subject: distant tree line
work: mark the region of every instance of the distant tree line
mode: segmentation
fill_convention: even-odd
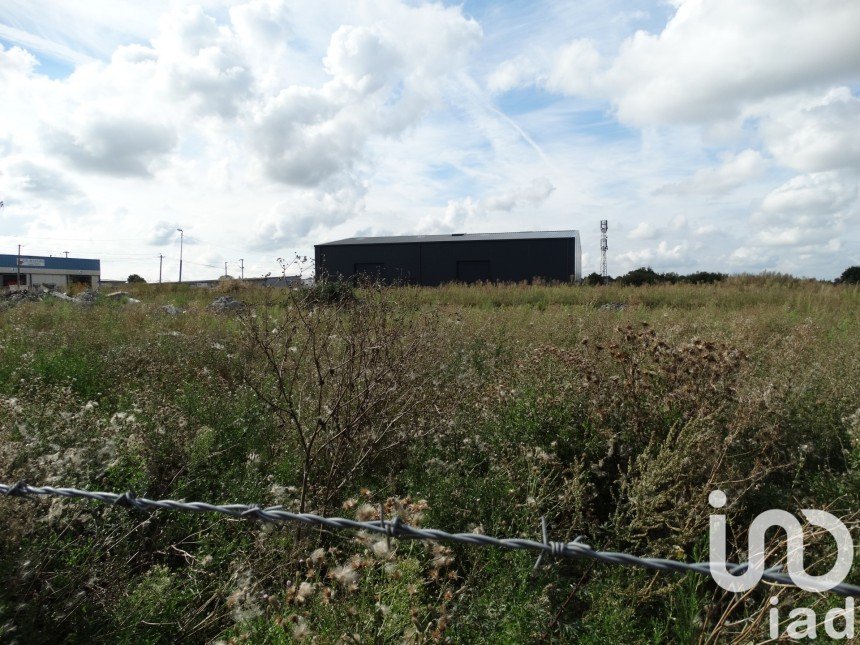
[[[640,267],[616,278],[608,278],[609,282],[625,285],[636,286],[658,284],[674,284],[678,283],[695,284],[710,284],[726,279],[727,274],[712,272],[700,271],[689,274],[679,274],[675,272],[658,273],[650,267]],[[588,285],[597,285],[602,284],[603,280],[599,273],[593,272],[584,279],[584,283]]]
[[[728,274],[715,272],[701,271],[685,274],[679,274],[675,272],[658,273],[650,267],[640,267],[616,278],[608,277],[608,282],[629,286],[636,286],[662,284],[712,284],[726,279]],[[833,282],[837,284],[860,284],[860,266],[853,266],[848,268]],[[584,284],[594,286],[602,284],[603,280],[600,274],[593,272],[584,278]]]

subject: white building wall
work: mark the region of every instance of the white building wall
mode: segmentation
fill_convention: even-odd
[[[32,286],[47,285],[52,285],[58,288],[65,288],[67,285],[67,274],[34,274],[30,274],[32,282],[31,281]]]

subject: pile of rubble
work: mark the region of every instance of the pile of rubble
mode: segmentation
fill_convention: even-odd
[[[3,303],[7,306],[13,306],[23,302],[37,302],[43,300],[43,295],[31,290],[17,290],[15,291],[10,291],[3,296]]]
[[[96,300],[96,294],[91,291],[85,291],[73,297],[66,294],[60,291],[43,288],[30,289],[11,290],[0,295],[0,308],[9,308],[25,302],[39,302],[53,298],[73,302],[80,305],[92,305]]]
[[[207,307],[211,310],[217,313],[238,312],[244,310],[246,306],[245,303],[230,296],[221,296],[214,299],[212,303]]]
[[[128,292],[118,291],[99,296],[95,291],[85,291],[73,296],[57,290],[52,290],[42,287],[34,289],[11,290],[0,294],[0,310],[10,308],[24,302],[39,302],[48,300],[53,298],[74,303],[83,306],[92,306],[100,296],[105,301],[119,301],[129,304],[140,304],[140,300],[130,296]],[[208,307],[211,311],[218,313],[239,312],[246,308],[246,304],[230,296],[222,296],[214,299]],[[169,315],[181,315],[184,310],[172,304],[160,306],[159,311]]]
[[[32,289],[10,290],[0,296],[0,304],[6,307],[14,306],[23,302],[38,302],[53,298],[82,305],[92,305],[98,300],[98,293],[91,291],[84,291],[74,296],[70,296],[60,290],[50,290],[44,287]],[[106,300],[120,301],[136,305],[142,301],[132,297],[126,291],[116,291],[102,296]]]

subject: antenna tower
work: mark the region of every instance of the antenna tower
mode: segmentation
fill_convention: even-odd
[[[601,277],[603,284],[607,284],[609,279],[607,268],[607,260],[608,240],[607,236],[608,224],[608,220],[601,220],[600,229],[601,227],[601,241],[600,245],[601,251]]]

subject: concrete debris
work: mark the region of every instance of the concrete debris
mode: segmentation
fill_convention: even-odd
[[[11,290],[0,295],[0,308],[7,308],[15,306],[23,302],[40,302],[50,298],[54,298],[67,301],[76,302],[75,299],[60,291],[52,290],[43,287],[39,289],[31,289]]]
[[[103,296],[107,299],[119,301],[123,300],[129,304],[138,304],[141,302],[140,300],[130,296],[128,292],[124,291],[116,291]]]
[[[0,292],[0,308],[8,308],[23,302],[38,302],[53,298],[85,306],[93,305],[97,299],[97,294],[92,291],[84,291],[73,297],[61,291],[43,288],[31,289],[11,290],[4,293]],[[124,299],[128,304],[141,304],[140,300],[128,296],[128,292],[114,292],[104,297],[116,300]]]
[[[27,289],[22,289],[20,290],[10,291],[3,295],[3,304],[8,307],[16,305],[23,302],[37,302],[42,300],[43,295],[35,291]]]
[[[84,291],[77,295],[72,299],[79,304],[86,305],[91,305],[95,303],[97,296],[96,292],[88,291]]]
[[[627,308],[627,305],[624,303],[605,303],[599,307],[600,310],[621,311]]]
[[[246,304],[230,296],[220,296],[214,300],[209,306],[210,309],[218,313],[237,312],[245,309]]]
[[[169,315],[179,315],[185,312],[184,311],[172,304],[167,304],[159,308],[159,310]]]

